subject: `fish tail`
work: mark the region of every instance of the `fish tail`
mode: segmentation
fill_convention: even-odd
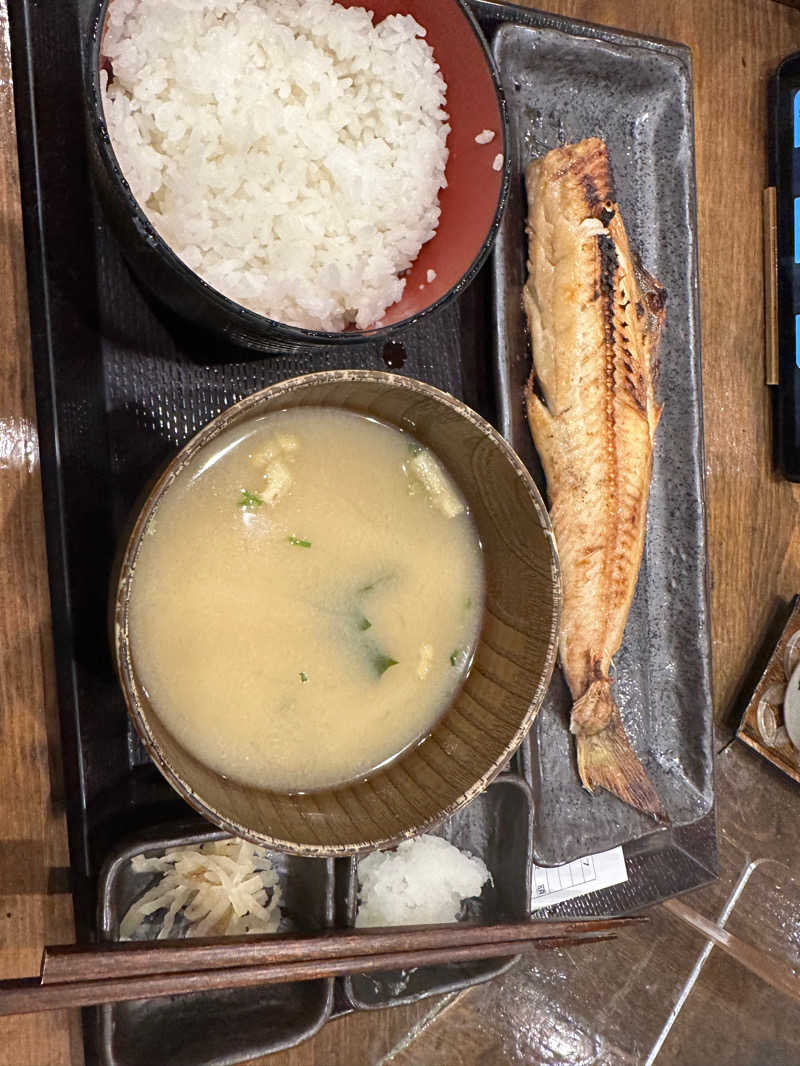
[[[578,767],[583,786],[591,793],[596,788],[604,788],[625,802],[661,821],[668,820],[655,790],[628,739],[607,680],[597,680],[574,705],[571,729],[576,734]]]

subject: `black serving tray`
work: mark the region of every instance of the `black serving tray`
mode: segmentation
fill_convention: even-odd
[[[516,152],[513,190],[497,254],[459,299],[398,337],[403,348],[366,345],[310,348],[300,354],[259,357],[192,328],[158,306],[135,282],[103,217],[89,178],[80,57],[94,0],[9,0],[22,201],[68,822],[77,934],[82,941],[95,939],[98,872],[123,839],[187,818],[188,810],[150,762],[129,724],[112,665],[106,629],[108,583],[115,551],[139,496],[151,477],[199,428],[233,402],[263,386],[308,371],[342,367],[389,368],[431,383],[460,397],[503,430],[536,472],[535,456],[521,428],[519,387],[528,366],[513,272],[523,256],[521,166],[537,147],[535,111],[545,116],[543,145],[554,137],[613,132],[623,149],[614,155],[619,178],[630,163],[650,181],[624,190],[623,205],[651,227],[633,223],[633,244],[641,240],[646,263],[666,284],[673,309],[677,285],[684,320],[671,312],[664,344],[677,360],[675,405],[685,407],[692,438],[689,462],[671,464],[671,438],[662,436],[656,470],[671,474],[654,494],[673,488],[689,511],[682,535],[691,555],[690,582],[675,595],[660,559],[671,545],[648,535],[645,600],[661,607],[649,622],[697,633],[670,661],[669,669],[690,702],[696,728],[685,734],[676,721],[671,737],[676,761],[671,809],[690,812],[660,832],[618,807],[599,816],[565,780],[564,765],[574,770],[558,686],[514,764],[535,791],[533,837],[540,863],[624,842],[628,883],[552,907],[542,914],[610,914],[636,909],[704,883],[716,875],[702,465],[702,409],[699,389],[691,68],[687,49],[516,7],[470,0],[504,70],[507,34],[534,29],[536,47],[514,43],[514,63],[527,69],[524,94],[506,85]],[[632,82],[648,86],[659,68],[660,106],[678,108],[680,183],[674,194],[680,231],[665,229],[654,194],[655,154],[644,158],[633,126],[613,125],[614,104],[592,104],[593,128],[578,128],[588,105],[581,71],[626,56]],[[537,81],[537,54],[572,48],[569,82]],[[639,699],[648,697],[647,685],[624,704],[640,747],[648,746]],[[341,982],[336,982],[333,1012],[353,1009]],[[337,863],[336,892],[346,894],[349,866]],[[686,675],[686,652],[693,648],[698,657]],[[542,757],[547,752],[561,754],[562,767]],[[540,109],[536,93],[553,97]],[[87,1061],[99,1061],[92,1045]],[[469,831],[458,838],[470,847]]]

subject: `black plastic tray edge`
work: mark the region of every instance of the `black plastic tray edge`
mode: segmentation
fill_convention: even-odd
[[[88,877],[89,861],[86,843],[88,837],[85,808],[80,800],[84,793],[84,769],[79,739],[80,723],[73,673],[73,634],[70,591],[67,576],[67,557],[57,411],[55,401],[54,357],[50,316],[50,295],[46,265],[46,233],[42,210],[43,202],[39,172],[37,126],[32,65],[33,53],[29,16],[29,0],[8,0],[8,6],[22,215],[26,262],[30,328],[45,525],[51,615],[61,736],[64,793],[74,902],[88,894],[74,891],[76,877]],[[80,929],[90,928],[92,914],[75,910],[76,925]]]

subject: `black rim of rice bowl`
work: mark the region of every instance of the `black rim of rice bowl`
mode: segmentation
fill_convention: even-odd
[[[454,285],[433,303],[399,321],[382,326],[336,332],[307,329],[272,319],[248,308],[221,293],[187,265],[162,238],[136,200],[114,152],[106,123],[100,82],[102,41],[107,11],[114,0],[99,0],[90,27],[90,39],[86,54],[85,88],[91,128],[90,153],[100,198],[121,243],[123,254],[139,279],[158,300],[185,319],[223,335],[228,340],[262,352],[286,353],[305,348],[310,344],[352,344],[384,340],[412,326],[462,293],[474,280],[492,249],[509,195],[511,167],[507,107],[494,57],[478,22],[464,0],[453,0],[477,39],[495,90],[500,117],[503,163],[499,195],[491,225],[471,265]]]

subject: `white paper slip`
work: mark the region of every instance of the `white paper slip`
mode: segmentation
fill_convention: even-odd
[[[531,907],[532,911],[618,884],[626,882],[628,878],[622,846],[607,851],[584,857],[558,867],[532,867],[532,894]]]

